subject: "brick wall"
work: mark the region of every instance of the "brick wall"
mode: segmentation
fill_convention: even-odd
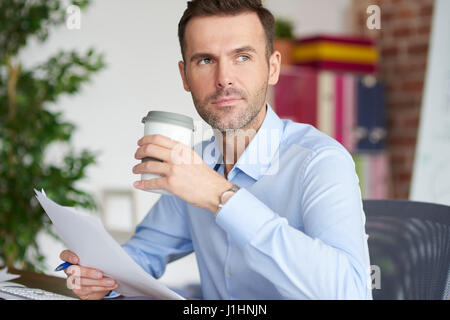
[[[354,29],[355,33],[367,35],[376,39],[381,54],[379,75],[386,85],[387,113],[388,119],[388,150],[391,169],[390,198],[397,199],[408,199],[413,168],[415,149],[418,132],[419,119],[426,68],[429,41],[433,10],[434,0],[354,0],[353,13]],[[381,30],[377,31],[368,30],[366,26],[367,15],[366,10],[370,4],[378,4],[381,9]]]

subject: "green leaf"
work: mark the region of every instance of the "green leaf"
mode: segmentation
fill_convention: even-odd
[[[283,18],[277,18],[275,21],[275,37],[278,38],[283,38],[292,39],[294,38],[293,29],[293,24],[290,20]]]
[[[47,149],[56,142],[69,145],[76,128],[74,124],[63,119],[63,112],[51,111],[48,106],[57,103],[61,96],[77,94],[85,84],[89,82],[95,74],[105,67],[103,55],[99,54],[92,47],[83,53],[76,50],[57,52],[45,61],[29,68],[20,67],[19,52],[32,37],[44,42],[50,32],[52,27],[65,21],[66,2],[55,0],[1,0],[0,5],[0,198],[0,259],[2,264],[15,265],[37,271],[42,271],[45,265],[43,255],[36,241],[37,234],[43,230],[58,238],[51,229],[51,222],[35,199],[33,188],[44,188],[49,196],[63,205],[77,206],[93,209],[97,207],[94,199],[87,193],[74,187],[80,180],[86,177],[87,168],[94,163],[98,154],[85,149],[75,153],[72,149],[65,154],[61,154],[61,162],[49,163],[44,161]],[[13,98],[7,88],[11,75],[10,70],[19,70]],[[71,1],[83,10],[91,1]],[[12,104],[16,108],[12,117],[9,111]]]

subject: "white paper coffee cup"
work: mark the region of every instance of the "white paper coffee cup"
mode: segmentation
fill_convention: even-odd
[[[194,123],[192,118],[187,116],[175,113],[162,111],[150,111],[141,121],[145,124],[144,135],[149,135],[158,134],[163,135],[189,146],[192,148],[193,140]],[[160,177],[160,175],[150,174],[141,174],[141,180],[149,180]],[[156,189],[154,190],[145,190],[145,191],[169,195],[173,194],[163,189]],[[142,162],[149,161],[162,161],[158,159],[148,157],[143,159]]]

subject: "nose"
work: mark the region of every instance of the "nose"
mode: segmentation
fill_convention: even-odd
[[[216,86],[218,88],[226,88],[232,86],[234,81],[233,80],[232,72],[231,67],[224,62],[219,62],[221,63],[218,63],[217,71]]]

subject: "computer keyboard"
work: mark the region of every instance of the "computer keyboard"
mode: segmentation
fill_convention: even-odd
[[[74,298],[58,294],[43,290],[34,288],[21,287],[11,286],[0,287],[0,298],[11,300],[79,300]]]

